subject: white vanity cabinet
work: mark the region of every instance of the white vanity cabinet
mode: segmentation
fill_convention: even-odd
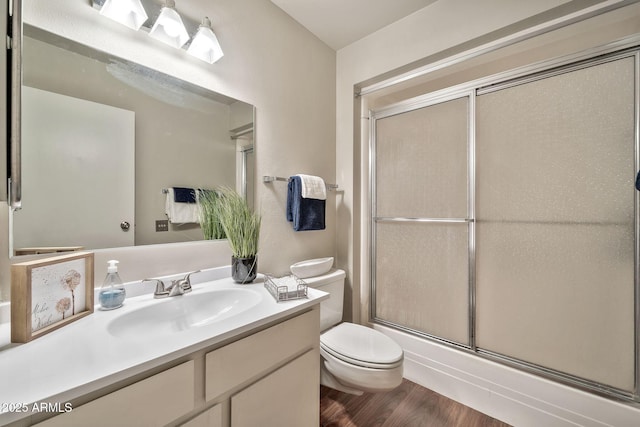
[[[188,427],[297,426],[317,426],[319,421],[319,307],[316,305],[308,311],[245,336],[217,347],[202,350],[174,362],[184,362],[74,408],[71,412],[65,413],[36,424],[41,427],[67,426],[179,426]]]

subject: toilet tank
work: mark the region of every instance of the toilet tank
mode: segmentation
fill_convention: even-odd
[[[337,269],[333,269],[323,275],[302,279],[310,287],[315,288],[330,294],[330,298],[320,303],[320,327],[322,331],[334,326],[342,321],[343,311],[344,289],[344,282],[346,274],[343,270]]]

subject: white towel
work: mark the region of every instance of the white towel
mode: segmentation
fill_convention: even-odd
[[[196,203],[175,203],[175,197],[173,188],[169,188],[166,197],[165,212],[170,222],[175,224],[194,223],[199,223],[199,205]]]
[[[301,174],[297,174],[301,179],[301,187],[302,198],[322,200],[326,200],[326,186],[324,181],[322,178],[315,176]]]

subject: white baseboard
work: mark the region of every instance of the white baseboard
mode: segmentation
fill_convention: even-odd
[[[427,388],[511,425],[520,427],[585,426],[595,426],[635,427],[640,426],[640,406],[612,400],[536,376],[483,358],[416,337],[384,326],[374,324],[374,328],[388,335],[401,345],[405,352],[404,377]]]

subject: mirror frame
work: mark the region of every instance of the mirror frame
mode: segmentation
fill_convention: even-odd
[[[10,40],[10,49],[7,50],[8,60],[11,64],[8,79],[11,92],[10,111],[9,115],[11,123],[9,129],[9,152],[8,193],[7,198],[11,211],[19,210],[21,207],[22,193],[21,166],[21,102],[22,68],[22,0],[12,0],[9,12],[10,14],[9,28]]]

